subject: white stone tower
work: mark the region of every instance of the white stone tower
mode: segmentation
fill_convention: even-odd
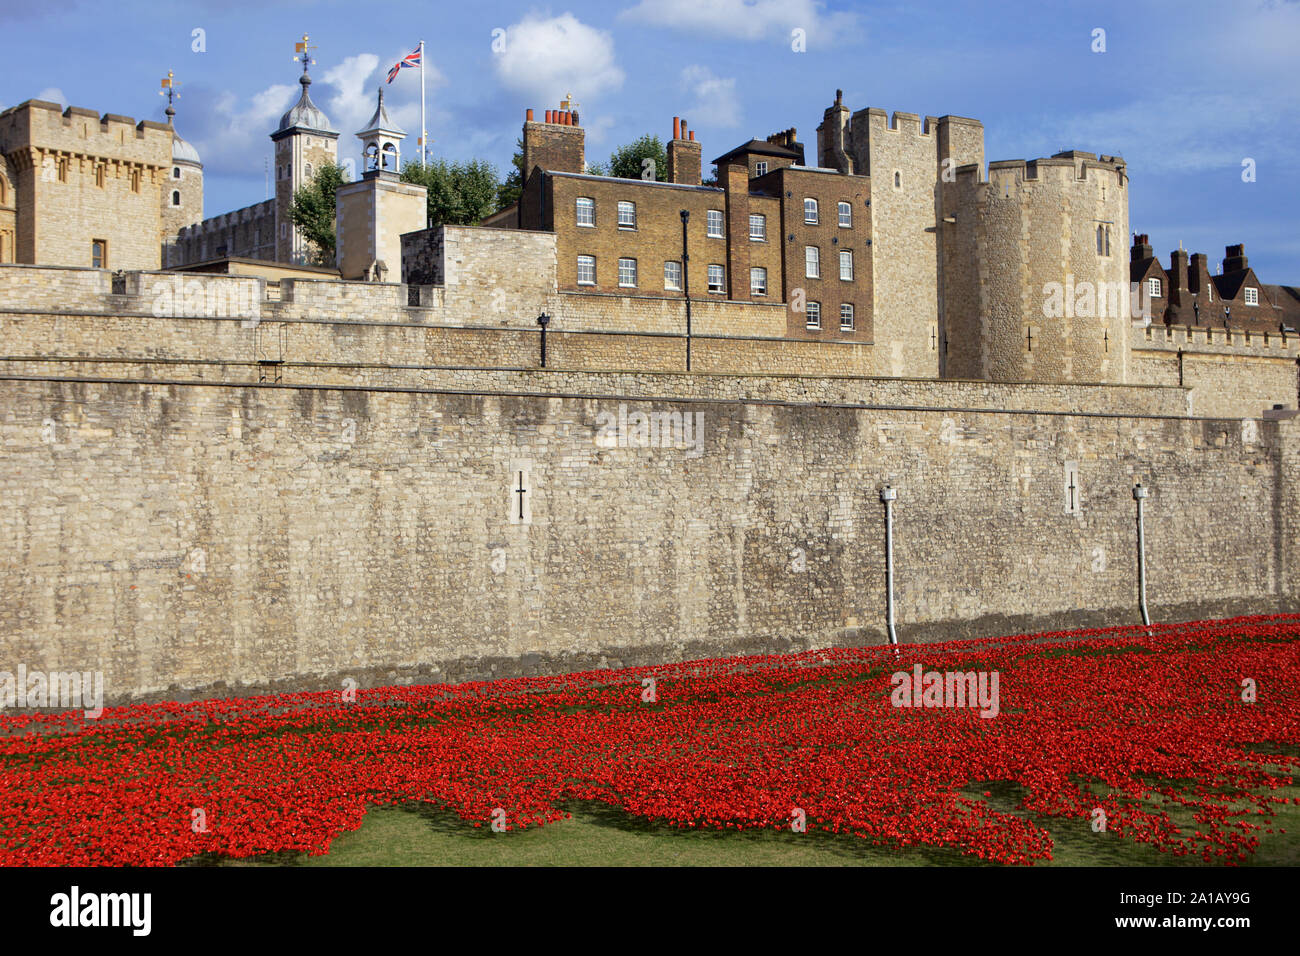
[[[282,116],[278,129],[270,135],[275,145],[276,247],[276,262],[306,263],[311,246],[293,224],[290,211],[295,191],[310,181],[320,166],[337,163],[337,141],[340,134],[331,127],[327,116],[310,100],[309,89],[312,81],[307,68],[312,62],[307,45],[308,36],[304,36],[299,46],[303,72],[299,79],[302,90],[298,103]]]

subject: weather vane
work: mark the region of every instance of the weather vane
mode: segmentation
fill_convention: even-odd
[[[165,112],[168,117],[168,122],[171,123],[171,117],[175,116],[175,111],[173,107],[173,101],[181,97],[177,89],[181,84],[174,80],[174,73],[170,69],[167,76],[161,80],[161,88],[158,95],[167,97],[168,106]]]
[[[318,47],[308,45],[309,36],[304,34],[301,41],[295,42],[295,50],[297,54],[293,59],[302,62],[304,73],[307,72],[308,66],[316,63],[311,57],[309,51]]]
[[[560,105],[561,109],[568,111],[574,111],[576,112],[580,104],[573,100],[573,95],[570,91]]]

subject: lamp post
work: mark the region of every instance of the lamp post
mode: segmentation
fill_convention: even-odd
[[[682,277],[686,308],[686,371],[691,371],[691,302],[689,294],[689,260],[687,238],[687,229],[690,215],[689,210],[681,209],[680,214],[682,225]]]
[[[551,318],[547,313],[543,312],[538,316],[536,321],[540,327],[540,366],[546,369],[546,331]]]

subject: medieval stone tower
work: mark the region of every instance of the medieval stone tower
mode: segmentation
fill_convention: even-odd
[[[940,183],[960,165],[984,163],[983,125],[977,120],[955,116],[921,118],[915,114],[896,112],[891,119],[884,110],[872,108],[851,113],[838,90],[835,104],[826,110],[818,134],[819,166],[871,177],[872,266],[874,298],[875,375],[935,378],[941,374],[944,335],[940,297],[944,264],[940,251],[940,239],[947,215]]]
[[[166,176],[160,194],[163,235],[162,266],[179,265],[179,256],[175,241],[181,229],[203,221],[203,167],[197,150],[174,130],[174,109],[170,102],[166,111],[168,125],[172,130],[172,165]]]
[[[275,145],[275,180],[276,262],[306,263],[310,249],[309,244],[292,222],[291,209],[294,192],[309,181],[321,166],[336,163],[338,132],[332,128],[326,115],[314,105],[309,95],[311,80],[308,70],[311,60],[306,51],[302,52],[303,72],[299,80],[302,90],[298,103],[282,116],[278,129],[270,136]]]
[[[1130,310],[1129,306],[1127,169],[1120,158],[1068,150],[1048,159],[1003,161],[990,164],[987,181],[978,165],[959,168],[954,182],[943,184],[942,205],[951,220],[943,228],[941,288],[948,350],[943,368],[944,376],[1011,382],[1127,382]]]

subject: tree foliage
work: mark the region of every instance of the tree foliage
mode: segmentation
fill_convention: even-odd
[[[427,191],[427,227],[431,228],[442,224],[465,225],[473,224],[496,211],[501,188],[496,169],[492,164],[476,159],[463,162],[452,162],[442,158],[425,163],[414,161],[404,164],[401,174],[402,181],[425,186]]]
[[[654,180],[662,182],[667,180],[667,157],[665,147],[657,135],[646,134],[632,142],[619,147],[612,153],[605,175],[621,178],[634,179],[643,179],[644,159],[651,159],[654,164]]]
[[[496,206],[497,212],[516,202],[521,198],[525,177],[525,172],[523,168],[523,148],[522,139],[516,138],[516,151],[512,158],[512,169],[498,188]]]
[[[348,181],[346,171],[338,164],[328,164],[318,168],[310,181],[297,189],[292,200],[290,213],[293,224],[300,230],[311,247],[310,264],[328,268],[334,267],[336,263],[336,239],[335,228],[336,194],[337,188]]]

